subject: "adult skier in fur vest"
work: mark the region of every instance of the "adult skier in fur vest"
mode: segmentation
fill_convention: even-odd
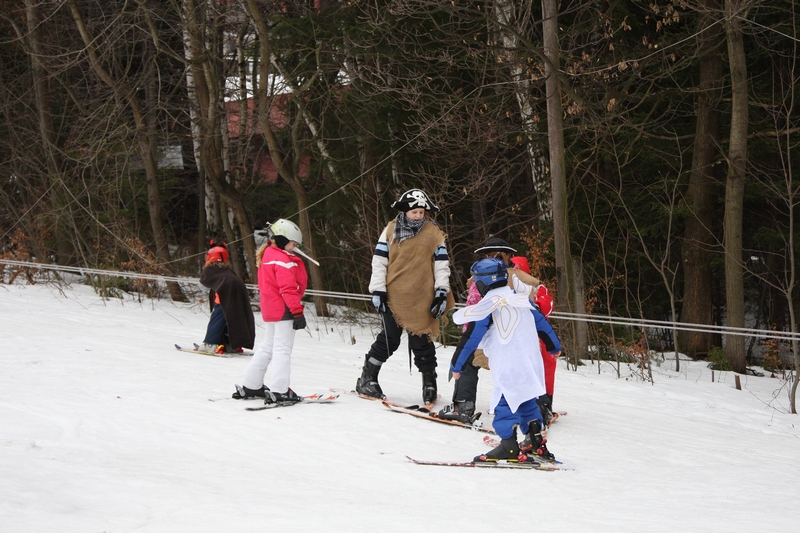
[[[425,403],[431,406],[437,398],[436,350],[432,338],[439,330],[439,318],[455,305],[449,283],[450,269],[445,235],[429,216],[440,210],[421,189],[412,189],[403,193],[391,206],[401,212],[386,227],[380,235],[372,260],[372,273],[369,286],[373,304],[382,317],[384,327],[366,354],[361,376],[356,383],[357,393],[376,398],[385,397],[377,379],[381,366],[399,346],[402,331],[406,330],[415,365],[422,375],[422,396]]]
[[[228,251],[224,244],[217,244],[212,240],[200,278],[201,284],[210,289],[209,298],[211,313],[205,337],[200,350],[214,353],[241,352],[243,348],[253,348],[256,333],[253,313],[250,302],[250,296],[244,283],[233,271],[230,264]]]
[[[547,448],[542,432],[543,421],[536,399],[545,392],[544,370],[538,339],[543,340],[549,351],[556,356],[560,353],[560,341],[547,320],[529,300],[528,295],[516,293],[508,284],[508,270],[501,260],[487,258],[474,263],[471,268],[473,279],[482,297],[480,302],[457,311],[453,317],[455,324],[469,324],[456,350],[451,370],[455,374],[459,372],[468,358],[477,347],[483,349],[491,367],[494,388],[490,404],[495,413],[493,427],[502,440],[498,446],[489,452],[475,457],[474,461],[518,460],[520,450],[516,435],[517,426],[531,439],[533,453],[550,460],[555,459]]]

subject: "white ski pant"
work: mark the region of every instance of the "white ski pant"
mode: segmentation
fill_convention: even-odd
[[[264,384],[264,379],[268,369],[270,369],[269,383],[265,383],[270,391],[277,393],[286,393],[290,385],[291,359],[291,354],[295,337],[292,319],[275,322],[265,322],[265,338],[257,347],[251,360],[244,373],[243,385],[250,389],[259,389]]]

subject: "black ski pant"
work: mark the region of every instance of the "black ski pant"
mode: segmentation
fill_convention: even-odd
[[[398,325],[390,309],[386,310],[382,315],[383,328],[370,348],[366,356],[366,360],[374,359],[382,364],[396,351],[399,346],[403,330]],[[437,365],[435,346],[428,335],[413,335],[408,332],[408,341],[410,349],[414,355],[414,365],[423,373],[434,372]]]
[[[453,395],[453,403],[465,400],[475,402],[477,393],[477,387],[479,379],[478,373],[480,367],[473,366],[473,362],[474,352],[468,358],[463,366],[460,377],[455,383]]]

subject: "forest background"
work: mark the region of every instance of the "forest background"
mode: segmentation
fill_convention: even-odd
[[[323,265],[310,267],[313,290],[367,293],[372,251],[382,228],[395,214],[389,205],[404,189],[423,187],[442,209],[436,220],[448,235],[454,293],[463,297],[474,249],[491,236],[502,236],[532,261],[534,272],[554,291],[560,312],[797,332],[796,213],[800,195],[793,171],[798,155],[798,8],[792,0],[449,1],[439,0],[268,1],[260,0],[0,0],[0,242],[2,258],[168,275],[198,275],[209,239],[228,241],[236,271],[244,280],[254,280],[257,229],[278,218],[294,219],[305,233],[304,249]],[[798,343],[716,333],[713,328],[638,330],[566,322],[560,326],[576,362],[592,346],[614,350],[643,343],[702,357],[718,353],[739,373],[756,354],[772,369],[798,368]],[[179,283],[169,283],[170,297],[184,298]],[[326,299],[315,297],[316,313],[326,315]]]

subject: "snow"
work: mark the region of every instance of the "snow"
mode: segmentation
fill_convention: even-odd
[[[683,362],[678,374],[669,360],[654,370],[655,385],[635,380],[626,368],[618,380],[611,364],[581,366],[575,373],[559,363],[554,408],[569,412],[550,429],[549,448],[574,471],[553,472],[451,468],[415,465],[404,459],[467,460],[486,450],[481,434],[394,413],[375,403],[345,393],[333,404],[310,404],[250,413],[241,402],[229,399],[248,361],[246,357],[224,359],[176,351],[172,344],[201,342],[208,315],[205,303],[177,304],[165,300],[101,299],[89,286],[0,285],[0,314],[5,330],[0,377],[0,526],[3,532],[168,532],[317,531],[346,532],[538,530],[556,532],[740,532],[794,530],[800,515],[799,418],[788,413],[787,384],[779,378],[742,376],[743,391],[736,391],[731,373],[712,373],[703,363]],[[298,333],[293,358],[292,387],[302,394],[353,387],[376,329],[311,316],[308,331]],[[409,373],[405,341],[379,376],[385,393],[398,402],[419,403],[421,382],[418,372]],[[491,395],[490,372],[482,372],[477,406],[485,411]],[[441,364],[439,384],[443,405],[453,391]],[[453,348],[440,348],[440,361],[449,361]]]

